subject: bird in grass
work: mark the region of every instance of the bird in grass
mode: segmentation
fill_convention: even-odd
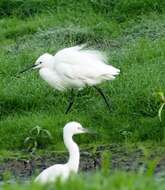
[[[66,124],[63,129],[63,137],[64,143],[69,152],[69,159],[67,163],[65,164],[57,164],[50,167],[41,172],[37,178],[36,177],[35,182],[43,184],[53,182],[58,178],[59,178],[62,180],[66,180],[72,172],[73,173],[77,173],[78,171],[80,158],[80,154],[78,145],[72,140],[73,135],[78,134],[84,133],[88,132],[88,129],[82,127],[80,123],[76,122],[70,122]]]
[[[48,54],[50,53],[45,53],[36,60],[35,64],[31,66],[20,72],[20,74],[30,69],[39,69],[39,73],[42,79],[46,81],[49,85],[56,89],[60,91],[64,91],[69,89],[71,94],[69,99],[70,99],[68,106],[65,113],[67,114],[71,108],[74,102],[75,93],[75,89],[81,90],[87,86],[93,86],[103,98],[109,110],[110,108],[110,104],[102,90],[96,86],[104,81],[116,79],[115,78],[120,72],[120,70],[108,64],[107,63],[107,57],[102,52],[95,50],[85,48],[86,45],[76,46],[63,49],[59,51],[54,55]]]

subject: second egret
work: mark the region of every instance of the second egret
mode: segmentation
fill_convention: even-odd
[[[62,180],[66,180],[72,172],[76,173],[78,172],[80,156],[79,149],[78,145],[74,142],[72,138],[74,134],[79,134],[88,132],[88,130],[87,129],[82,127],[80,123],[76,122],[70,122],[66,124],[63,130],[63,137],[65,145],[67,148],[69,152],[69,159],[67,163],[65,164],[57,164],[50,167],[46,169],[42,172],[39,175],[35,180],[37,182],[43,184],[51,182],[53,182],[58,178],[60,177]]]

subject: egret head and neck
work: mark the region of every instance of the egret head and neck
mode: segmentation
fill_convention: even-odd
[[[35,69],[48,68],[52,67],[53,63],[53,56],[51,54],[47,53],[46,53],[42,55],[36,60],[35,64],[32,65],[28,67],[20,72],[19,72],[20,74],[32,69]]]
[[[80,157],[79,149],[77,145],[73,140],[72,137],[74,136],[72,135],[84,133],[88,132],[88,130],[82,127],[81,124],[80,124],[76,122],[68,122],[70,123],[66,124],[63,130],[63,137],[65,145],[69,152],[69,159],[67,164],[70,169],[75,172],[79,171],[78,170]]]

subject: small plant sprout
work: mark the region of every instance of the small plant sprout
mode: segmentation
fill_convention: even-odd
[[[126,146],[128,144],[128,140],[131,138],[132,134],[132,132],[127,130],[122,130],[121,129],[120,134],[124,139]]]
[[[160,162],[160,158],[157,157],[153,158],[152,157],[151,153],[149,151],[146,147],[142,146],[138,147],[142,150],[144,157],[144,163],[143,167],[138,171],[144,173],[145,173],[146,176],[153,176],[156,168],[159,162]]]
[[[111,165],[111,153],[108,151],[104,151],[101,158],[102,158],[101,161],[102,159],[101,164],[101,169],[102,173],[104,176],[108,176],[110,171]]]
[[[33,127],[29,132],[29,136],[25,138],[24,143],[26,146],[28,151],[32,151],[32,153],[35,152],[38,147],[43,147],[41,146],[45,145],[45,139],[47,142],[52,139],[52,135],[51,134],[47,129],[43,129],[43,128],[37,125],[38,126]]]
[[[161,123],[162,120],[162,111],[165,105],[165,96],[163,92],[161,91],[155,94],[159,95],[158,96],[160,101],[160,106],[158,112],[158,116]]]

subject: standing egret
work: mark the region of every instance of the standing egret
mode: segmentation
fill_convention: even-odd
[[[76,46],[68,48],[65,48],[57,52],[54,56],[48,53],[43,54],[36,60],[35,64],[20,72],[20,74],[32,68],[35,69],[39,69],[39,73],[42,78],[51,86],[59,91],[63,91],[67,89],[71,89],[71,94],[70,101],[65,113],[67,114],[71,108],[73,104],[75,95],[74,93],[74,89],[80,90],[87,86],[93,86],[99,93],[103,98],[105,102],[110,110],[110,106],[102,90],[96,86],[98,84],[102,82],[107,80],[111,80],[115,79],[115,76],[119,74],[120,70],[112,66],[107,64],[107,60],[106,56],[102,53],[96,50],[84,49],[84,45],[80,46]]]
[[[82,127],[80,123],[74,122],[69,122],[64,126],[63,133],[63,137],[64,143],[69,152],[69,159],[67,163],[65,164],[57,164],[50,167],[46,169],[42,172],[39,175],[35,180],[35,182],[42,183],[42,184],[46,183],[53,182],[58,178],[60,177],[62,180],[66,180],[69,176],[71,172],[77,173],[78,171],[80,158],[80,154],[78,145],[74,142],[72,138],[74,134],[79,134],[88,132],[88,130]]]

